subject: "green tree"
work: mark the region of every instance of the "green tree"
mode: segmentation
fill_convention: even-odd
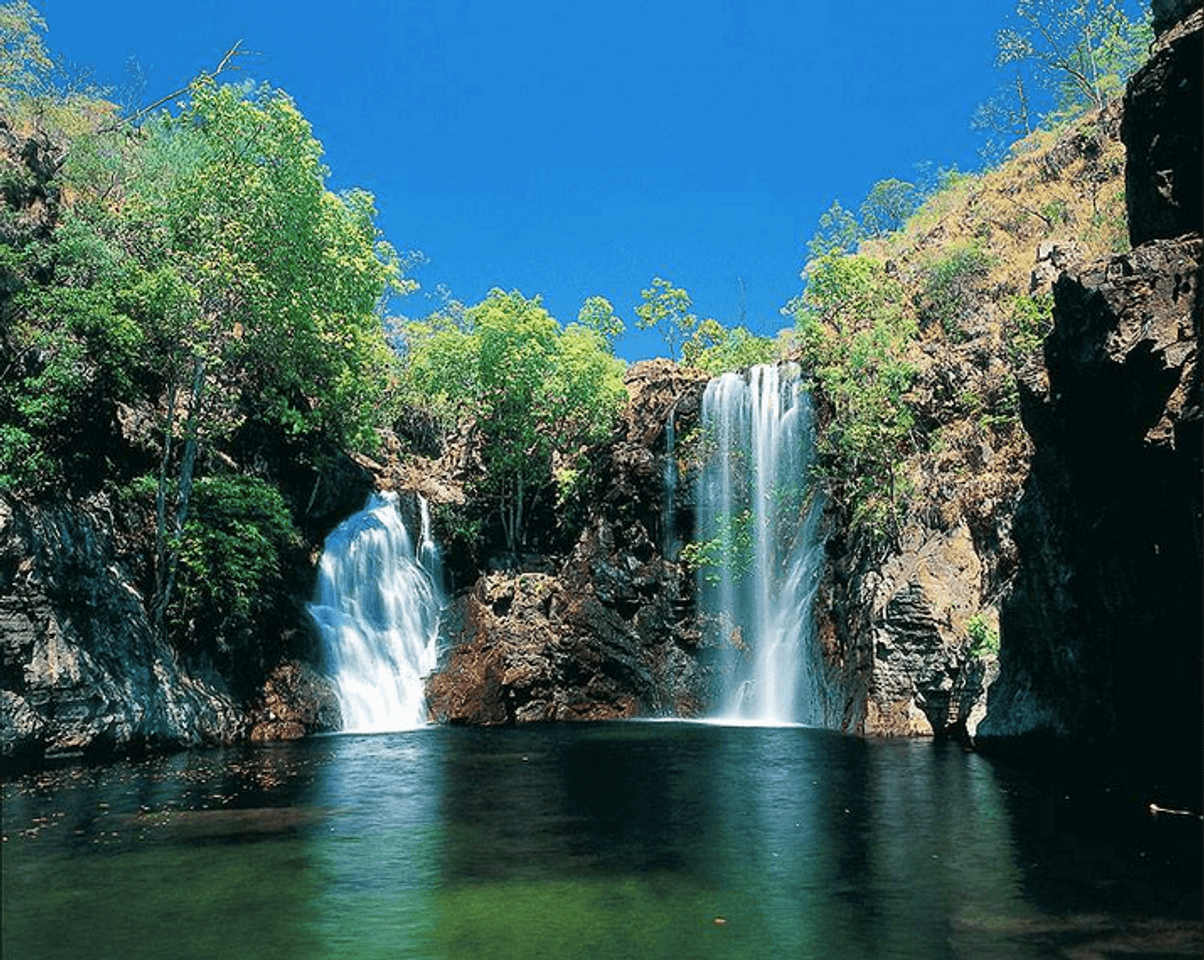
[[[156,616],[161,624],[172,599],[181,552],[186,545],[193,482],[204,448],[228,436],[247,419],[261,420],[294,434],[321,432],[342,444],[370,445],[374,426],[388,415],[384,407],[393,365],[378,308],[386,291],[403,288],[396,256],[376,231],[371,196],[356,190],[338,196],[325,188],[320,144],[290,98],[276,90],[224,86],[202,76],[179,115],[159,114],[144,124],[140,151],[131,161],[116,160],[121,176],[111,182],[95,208],[95,226],[142,268],[138,280],[127,290],[149,345],[144,358],[166,397],[157,496],[157,566]]]
[[[19,102],[28,98],[41,87],[46,76],[53,69],[53,62],[44,44],[43,35],[46,29],[45,21],[26,0],[0,5],[0,109],[11,114]]]
[[[1012,74],[1006,85],[976,109],[971,126],[1013,138],[1028,134],[1040,124],[1053,127],[1091,109],[1099,109],[1122,91],[1125,82],[1143,62],[1152,36],[1148,15],[1129,17],[1123,0],[1018,0],[1011,22],[996,34],[996,65]]]
[[[530,517],[552,486],[557,467],[565,478],[579,476],[585,465],[585,448],[606,438],[625,398],[622,362],[615,358],[604,335],[578,322],[563,329],[535,297],[494,289],[483,301],[464,310],[463,318],[439,314],[406,325],[404,389],[407,401],[428,404],[439,411],[447,428],[466,422],[474,425],[486,471],[476,492],[488,501],[501,526],[509,555],[517,559],[525,546]]]
[[[701,321],[693,334],[683,347],[683,362],[715,376],[725,372],[745,369],[754,365],[773,362],[780,357],[782,351],[780,345],[770,338],[755,335],[742,326],[727,328],[714,319],[706,319]]]
[[[599,334],[610,346],[625,331],[625,325],[622,319],[615,314],[612,304],[605,297],[594,295],[586,298],[579,311],[577,320],[578,324]]]
[[[850,511],[853,524],[883,537],[896,533],[906,503],[907,485],[896,469],[914,421],[904,396],[916,373],[906,357],[919,332],[915,320],[905,306],[905,292],[878,260],[865,256],[830,253],[809,266],[808,285],[799,303],[796,317],[798,343],[802,362],[816,380],[832,411],[818,445],[823,456],[818,470],[830,497]]]
[[[691,312],[692,300],[685,289],[675,287],[670,281],[657,277],[652,280],[651,287],[641,291],[641,302],[635,309],[638,318],[636,324],[639,329],[658,329],[669,350],[671,359],[678,360],[683,345],[694,332],[699,322],[698,317]]]
[[[865,231],[853,213],[842,206],[838,200],[834,200],[828,210],[819,218],[817,231],[807,243],[807,251],[810,260],[817,260],[829,254],[844,254],[854,252],[860,242],[865,236]]]
[[[893,177],[875,182],[860,208],[861,227],[869,236],[880,237],[900,229],[919,206],[921,198],[914,184]]]

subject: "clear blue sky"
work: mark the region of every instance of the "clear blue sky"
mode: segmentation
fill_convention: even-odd
[[[553,315],[568,323],[587,294],[604,294],[631,328],[640,290],[660,275],[691,291],[697,313],[731,324],[744,315],[753,331],[771,333],[784,324],[778,308],[799,291],[804,244],[833,198],[855,207],[878,178],[912,176],[917,161],[975,167],[978,138],[968,129],[972,109],[995,90],[994,35],[1012,7],[1010,0],[833,3],[810,0],[608,0],[424,0],[136,2],[132,0],[33,0],[48,22],[48,46],[108,84],[121,85],[132,57],[145,73],[144,103],[178,88],[240,38],[257,56],[244,60],[243,75],[291,93],[324,144],[333,187],[361,186],[376,194],[384,234],[399,250],[420,249],[430,261],[415,274],[425,289],[399,304],[409,316],[429,313],[438,283],[469,304],[495,286],[541,295]],[[628,360],[662,351],[654,336],[632,332],[617,345]]]

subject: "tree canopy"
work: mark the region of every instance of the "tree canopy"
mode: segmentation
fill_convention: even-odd
[[[34,493],[65,481],[104,480],[128,468],[97,457],[96,447],[112,428],[116,403],[141,407],[158,420],[153,491],[157,531],[155,609],[161,623],[170,613],[178,575],[199,577],[206,518],[192,512],[194,482],[240,506],[253,501],[261,487],[221,485],[210,456],[246,423],[351,447],[370,447],[391,414],[397,366],[382,324],[383,297],[410,289],[397,256],[376,230],[372,196],[359,190],[335,193],[327,188],[321,145],[290,97],[269,87],[230,86],[202,73],[172,109],[147,112],[137,128],[115,119],[115,107],[93,95],[62,94],[40,37],[44,25],[27,3],[0,5],[0,92],[24,125],[18,133],[51,159],[5,166],[0,283],[5,291],[0,344],[0,486]],[[280,516],[276,507],[248,514],[250,523]],[[195,584],[184,583],[184,596],[196,596]],[[266,569],[251,557],[245,570]]]
[[[535,502],[550,490],[558,469],[578,469],[587,446],[605,440],[626,397],[622,379],[624,364],[614,357],[607,339],[596,329],[578,322],[563,328],[544,308],[539,298],[495,289],[461,315],[437,314],[404,327],[406,395],[411,402],[430,404],[449,427],[464,420],[472,423],[479,436],[486,473],[476,491],[491,502],[511,555],[517,558],[525,543],[527,527]],[[608,304],[593,302],[598,315],[609,315]]]

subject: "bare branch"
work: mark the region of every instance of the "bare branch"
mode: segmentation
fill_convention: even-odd
[[[213,71],[200,73],[184,87],[172,92],[139,110],[127,118],[122,118],[116,122],[101,128],[99,132],[113,132],[125,126],[136,126],[140,120],[172,100],[188,93],[194,83],[201,79],[212,79],[224,73],[240,70],[237,58],[248,55],[248,51],[242,49],[243,40],[239,40],[227,51]]]

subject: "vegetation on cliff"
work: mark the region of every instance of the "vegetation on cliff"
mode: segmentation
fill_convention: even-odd
[[[67,486],[79,492],[121,486],[125,508],[148,518],[153,532],[151,606],[161,626],[194,621],[199,605],[215,604],[205,615],[252,624],[262,586],[281,572],[281,550],[297,539],[273,478],[237,460],[247,434],[273,435],[301,450],[371,447],[393,412],[397,365],[381,322],[384,297],[408,289],[399,258],[377,232],[371,195],[328,190],[321,146],[289,96],[267,87],[222,84],[202,74],[181,94],[174,111],[154,110],[130,122],[96,92],[79,92],[57,82],[40,39],[43,24],[30,6],[20,3],[4,6],[5,50],[3,140],[0,283],[4,291],[0,340],[0,488],[33,497]]]
[[[876,183],[855,212],[834,201],[808,245],[804,292],[788,306],[796,320],[796,349],[815,382],[826,413],[818,476],[853,528],[882,543],[897,537],[903,517],[912,509],[924,509],[946,526],[964,517],[984,522],[1018,490],[1028,455],[1028,439],[1019,425],[1016,381],[1032,368],[1036,350],[1049,325],[1049,284],[1065,261],[1127,249],[1123,173],[1117,106],[1110,100],[1142,58],[1149,24],[1129,18],[1117,2],[1100,2],[1073,7],[1050,0],[1022,0],[1014,23],[999,32],[999,64],[1019,76],[1009,111],[1023,110],[1023,126],[996,125],[994,134],[1022,135],[1005,160],[976,174],[943,169],[919,186],[893,177]],[[977,123],[996,122],[1005,98],[999,94],[979,111]],[[1044,91],[1045,112],[1038,115],[1039,90]]]
[[[528,524],[540,498],[562,500],[579,493],[586,447],[607,438],[627,396],[622,383],[624,364],[613,355],[610,341],[598,328],[607,329],[610,305],[594,304],[593,327],[579,322],[563,328],[541,305],[539,297],[528,299],[520,293],[494,290],[480,303],[464,310],[439,313],[404,326],[404,396],[412,405],[429,408],[448,434],[471,422],[473,444],[479,450],[483,472],[473,483],[473,500],[490,506],[502,529],[508,554],[517,558],[525,546]]]

